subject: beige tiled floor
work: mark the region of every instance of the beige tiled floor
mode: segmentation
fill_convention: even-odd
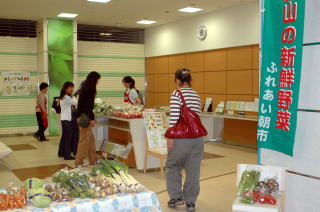
[[[230,212],[232,202],[235,196],[236,164],[241,163],[257,163],[257,154],[255,150],[246,149],[217,143],[207,143],[205,146],[205,151],[211,153],[226,156],[221,158],[203,160],[201,167],[201,190],[197,205],[197,211],[204,212]],[[19,144],[30,144],[38,149],[32,150],[16,151],[3,160],[14,169],[25,168],[49,165],[66,164],[73,167],[73,161],[65,161],[57,157],[57,153],[59,137],[50,138],[50,142],[44,142],[40,143],[30,136],[22,137],[0,137],[0,141],[10,145]],[[165,179],[161,179],[159,172],[151,172],[146,174],[137,172],[132,168],[131,173],[149,189],[157,193],[162,207],[162,210],[166,212],[177,211],[186,211],[183,206],[176,209],[167,209],[166,204],[168,197],[166,190]],[[20,183],[20,181],[12,172],[1,166],[0,167],[0,188],[6,187],[11,182]]]

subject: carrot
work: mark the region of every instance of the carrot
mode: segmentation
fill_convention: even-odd
[[[7,194],[5,196],[5,202],[7,206],[9,204],[10,196],[11,195]]]
[[[14,201],[13,197],[11,196],[9,196],[9,202],[8,206],[9,204],[9,209],[13,209]]]

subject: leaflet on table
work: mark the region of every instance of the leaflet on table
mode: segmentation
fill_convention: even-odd
[[[206,98],[206,100],[204,108],[204,112],[208,112],[208,107],[209,109],[210,104],[212,104],[212,98]]]
[[[215,111],[217,113],[223,114],[224,112],[225,102],[223,101],[221,101],[218,105]]]

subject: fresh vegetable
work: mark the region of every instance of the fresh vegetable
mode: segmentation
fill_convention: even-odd
[[[94,192],[90,187],[88,174],[83,172],[79,169],[68,170],[67,168],[61,170],[54,174],[52,178],[53,182],[59,183],[61,188],[64,188],[71,192],[71,193],[73,197],[88,198],[95,198],[96,196]]]
[[[30,189],[28,193],[29,193],[29,198],[32,204],[36,207],[42,208],[46,208],[46,207],[50,206],[51,202],[51,196],[48,191],[44,188],[33,188],[31,189]]]
[[[237,195],[240,196],[241,196],[243,192],[248,191],[253,191],[256,187],[259,181],[260,177],[260,172],[255,170],[245,170],[242,174],[240,182],[237,189]]]
[[[48,183],[50,184],[46,184],[45,187],[48,192],[50,192],[51,197],[52,195],[52,200],[54,201],[63,202],[68,201],[72,201],[73,199],[73,197],[70,191],[65,188],[60,188],[59,184],[53,183]]]
[[[28,191],[33,188],[36,188],[43,187],[44,184],[43,184],[42,180],[41,180],[37,178],[28,178],[28,179],[24,181],[24,185],[26,189],[27,188]]]
[[[135,192],[139,192],[145,189],[143,185],[135,179],[129,174],[129,170],[127,166],[117,160],[100,160],[100,165],[93,167],[92,171],[92,175],[95,176],[102,174],[106,176],[108,181],[112,183],[114,188],[116,188],[121,191],[119,192],[126,193]]]
[[[273,205],[277,204],[276,203],[276,200],[272,195],[258,191],[244,191],[242,195],[240,201],[247,204],[252,204],[255,202],[257,202],[261,204],[265,204],[267,203]],[[250,200],[252,201],[249,201]]]
[[[89,179],[91,183],[91,189],[93,189],[95,191],[98,198],[104,198],[108,195],[114,194],[119,192],[118,188],[111,183],[105,175],[99,174],[98,176],[94,177],[93,176],[89,177]]]
[[[266,181],[260,181],[258,184],[258,190],[262,192],[271,194],[273,193],[277,193],[279,190],[279,184],[275,179],[271,178]]]
[[[247,204],[253,204],[255,202],[252,197],[242,197],[240,200],[240,202]]]
[[[16,187],[12,187],[10,184],[6,191],[6,193],[0,193],[0,210],[1,210],[20,209],[27,205],[27,198],[26,189],[23,187],[20,188]]]

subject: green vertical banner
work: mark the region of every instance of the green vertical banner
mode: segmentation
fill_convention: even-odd
[[[266,0],[262,2],[262,41],[261,45],[262,51],[262,59],[260,81],[260,95],[259,116],[257,137],[259,148],[265,148],[274,150],[288,155],[293,156],[293,152],[296,128],[300,83],[302,61],[303,39],[305,4],[305,0]]]
[[[48,33],[48,63],[49,85],[49,102],[48,104],[50,109],[52,104],[53,98],[60,95],[60,91],[63,85],[67,80],[72,82],[73,78],[73,47],[73,33],[74,33],[72,20],[68,20],[48,19],[47,27]],[[57,115],[49,109],[49,131],[50,135],[54,135],[58,134]]]

